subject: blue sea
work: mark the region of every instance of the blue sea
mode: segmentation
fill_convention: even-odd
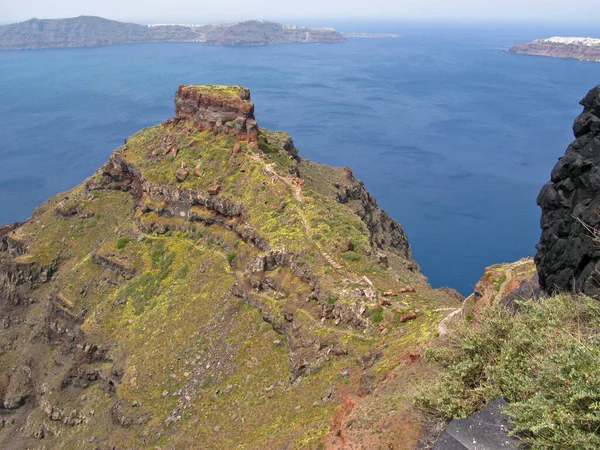
[[[198,44],[152,44],[83,49],[0,52],[0,224],[27,219],[33,208],[54,194],[73,187],[95,171],[126,138],[138,130],[170,118],[174,114],[173,95],[179,83],[243,84],[251,89],[260,126],[290,132],[302,156],[328,164],[349,166],[390,214],[405,227],[417,262],[435,287],[448,285],[468,295],[486,266],[534,254],[540,231],[536,196],[572,138],[571,124],[581,109],[577,102],[600,81],[600,63],[500,54],[514,44],[552,35],[593,35],[595,30],[573,25],[328,22],[341,31],[402,33],[401,39],[352,39],[346,44],[298,44],[251,48],[204,47]]]

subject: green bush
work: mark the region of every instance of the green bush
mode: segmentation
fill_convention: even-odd
[[[375,323],[380,323],[383,319],[383,310],[381,309],[376,309],[371,316],[372,321]]]
[[[558,296],[553,298],[523,304],[520,313],[514,314],[501,307],[485,308],[471,324],[467,324],[444,341],[428,349],[425,357],[441,364],[443,368],[440,378],[431,386],[426,386],[416,395],[416,403],[429,414],[448,419],[467,416],[498,396],[503,396],[510,404],[508,411],[515,430],[532,449],[600,449],[600,304],[586,297]]]
[[[230,265],[231,265],[236,258],[238,256],[234,253],[229,253],[227,256],[227,260]]]
[[[126,238],[122,238],[118,239],[116,246],[117,249],[122,249],[128,244],[129,240]]]

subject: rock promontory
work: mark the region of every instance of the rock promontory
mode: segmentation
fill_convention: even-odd
[[[324,448],[415,448],[423,425],[408,395],[432,372],[420,360],[419,348],[435,335],[439,320],[461,304],[449,291],[432,289],[416,265],[404,230],[377,203],[349,168],[327,166],[302,158],[288,133],[258,127],[248,89],[238,86],[185,85],[176,89],[174,117],[134,134],[85,182],[39,206],[28,221],[0,227],[0,448],[199,448],[207,449]]]
[[[565,291],[574,291],[597,297],[600,297],[600,246],[598,242],[598,233],[600,223],[600,85],[590,91],[580,103],[585,108],[575,121],[573,128],[576,139],[567,149],[565,154],[554,167],[551,174],[551,181],[542,188],[537,201],[542,210],[541,226],[542,233],[535,259],[539,274],[540,288],[550,293]]]

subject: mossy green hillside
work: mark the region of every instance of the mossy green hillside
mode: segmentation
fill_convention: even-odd
[[[133,171],[109,177],[110,167],[101,169],[84,184],[51,199],[35,211],[31,219],[12,234],[27,249],[17,258],[41,272],[52,267],[50,280],[34,282],[16,325],[0,330],[0,342],[11,342],[0,355],[0,374],[9,374],[14,391],[26,393],[29,385],[44,386],[42,393],[31,402],[33,412],[18,422],[25,445],[35,445],[42,428],[49,448],[82,448],[94,441],[126,448],[194,448],[200,441],[205,449],[317,448],[331,431],[331,420],[345,396],[370,391],[401,363],[397,356],[431,339],[444,311],[455,304],[444,292],[432,290],[406,255],[397,249],[376,247],[367,224],[358,214],[364,206],[358,201],[338,202],[336,184],[358,186],[344,169],[311,164],[284,148],[285,136],[264,139],[256,145],[236,142],[230,135],[199,131],[191,121],[170,121],[137,133],[111,157],[111,163]],[[76,410],[82,422],[73,426],[53,419],[35,405],[42,400],[64,411]],[[271,251],[290,259],[258,272],[255,265]],[[396,290],[411,284],[417,291],[396,294],[384,308],[379,303],[383,291]],[[180,200],[186,191],[203,200],[193,205]],[[414,309],[417,320],[401,324],[399,316]],[[33,375],[19,388],[16,383],[25,372]],[[0,443],[10,442],[7,428],[0,432]],[[175,174],[184,167],[189,173],[181,181]],[[377,254],[383,251],[388,259],[384,265]],[[387,405],[394,396],[379,400]],[[325,313],[329,307],[340,313]]]

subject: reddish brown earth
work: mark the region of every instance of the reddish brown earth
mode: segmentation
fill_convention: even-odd
[[[518,297],[536,296],[539,288],[537,281],[537,272],[535,264],[532,258],[524,258],[516,262],[504,264],[499,264],[492,266],[486,268],[483,275],[477,284],[473,293],[465,302],[465,314],[473,313],[475,316],[483,307],[500,304],[510,305]]]
[[[380,449],[403,450],[420,448],[420,440],[423,430],[423,421],[419,413],[411,406],[412,396],[421,382],[430,378],[434,372],[421,358],[420,349],[415,349],[399,356],[400,365],[388,374],[384,381],[368,396],[360,396],[339,392],[344,397],[332,422],[331,432],[325,441],[326,450],[357,450]],[[390,394],[393,394],[393,402],[388,402]]]

